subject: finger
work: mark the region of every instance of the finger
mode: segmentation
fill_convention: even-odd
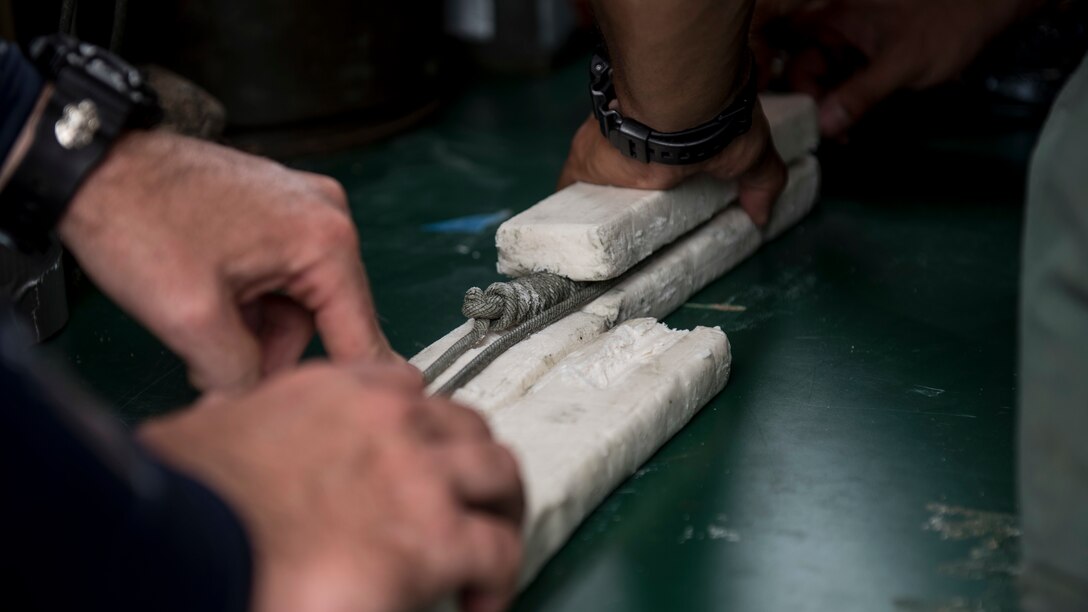
[[[313,313],[316,327],[332,360],[396,360],[395,355],[381,331],[366,275],[358,250],[358,238],[349,216],[337,214],[325,217],[312,240],[322,246],[322,255],[292,281],[286,290],[287,294]]]
[[[571,166],[571,162],[569,159],[564,165],[557,182],[556,191],[560,191],[570,186],[576,182],[574,170]]]
[[[458,497],[469,507],[504,519],[517,526],[521,526],[524,510],[524,493],[517,463],[511,451],[496,443],[475,441],[448,444],[439,449],[441,463],[448,471],[451,483]]]
[[[339,278],[339,282],[334,281],[331,286],[342,288],[331,293],[328,301],[316,309],[315,321],[329,355],[333,360],[362,359],[387,360],[393,358],[393,352],[380,328],[365,271],[356,253],[354,261],[343,262],[338,268],[330,271],[330,277]]]
[[[737,179],[739,204],[757,226],[763,227],[769,221],[771,208],[785,186],[786,176],[785,168],[771,140],[769,125],[761,107],[757,105],[753,111],[753,126],[742,138],[735,141],[723,153],[711,173],[722,180]]]
[[[295,366],[314,334],[314,325],[313,318],[308,311],[292,300],[284,296],[274,295],[266,295],[261,297],[255,305],[258,312],[255,324],[250,326],[256,333],[262,351],[262,372],[265,376]]]
[[[339,363],[339,366],[347,369],[361,382],[365,384],[396,389],[403,392],[416,393],[422,393],[424,382],[422,374],[419,370],[402,359],[376,362],[368,360],[359,360]]]
[[[768,146],[764,151],[754,166],[742,175],[739,180],[739,204],[757,226],[764,227],[769,222],[773,206],[784,189],[787,178],[786,167],[774,147]]]
[[[519,527],[507,521],[486,515],[471,514],[467,517],[462,533],[465,539],[462,547],[463,557],[460,567],[464,574],[464,588],[461,595],[462,609],[474,612],[497,612],[506,608],[516,593],[523,549]]]
[[[440,439],[457,442],[470,441],[490,440],[491,436],[490,429],[482,416],[474,410],[440,397],[431,397],[426,400],[421,409],[433,429],[433,433]]]
[[[593,148],[596,146],[595,139],[600,136],[599,129],[592,114],[580,125],[572,139],[569,153],[561,172],[557,185],[557,190],[561,190],[585,178],[587,162],[587,158],[591,156]]]
[[[253,385],[259,380],[261,372],[261,353],[258,341],[243,320],[239,308],[224,291],[209,298],[187,297],[172,304],[177,310],[160,332],[161,338],[187,363],[191,384],[201,391],[242,389]]]
[[[907,74],[902,61],[897,62],[883,59],[885,55],[854,74],[836,89],[827,95],[820,105],[820,130],[825,136],[834,137],[841,136],[877,104],[905,85]]]

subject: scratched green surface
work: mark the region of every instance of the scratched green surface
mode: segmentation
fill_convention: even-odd
[[[1024,145],[974,141],[897,152],[863,147],[826,158],[827,185],[817,211],[798,227],[692,299],[695,304],[728,304],[744,311],[686,307],[667,319],[673,327],[722,326],[734,346],[732,382],[695,420],[595,511],[517,603],[517,610],[1012,610],[1015,551],[1013,457],[1014,317]],[[430,126],[365,150],[300,162],[304,168],[333,174],[346,184],[363,237],[363,250],[386,329],[399,352],[412,354],[459,323],[459,297],[465,288],[494,281],[493,225],[478,231],[428,231],[431,222],[526,208],[549,193],[574,128],[587,112],[578,65],[546,79],[500,80],[472,87]],[[83,281],[76,293],[71,325],[51,343],[131,424],[192,399],[179,362]]]

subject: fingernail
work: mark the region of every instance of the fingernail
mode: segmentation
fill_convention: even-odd
[[[829,99],[822,104],[820,110],[820,129],[822,134],[826,136],[837,136],[849,128],[852,123],[852,118],[843,106],[835,100]]]

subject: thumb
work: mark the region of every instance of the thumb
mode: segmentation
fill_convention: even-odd
[[[901,69],[902,63],[880,59],[871,63],[826,96],[821,103],[820,112],[820,129],[825,137],[840,137],[877,104],[904,86],[906,79],[905,72]]]
[[[594,116],[590,115],[579,127],[573,136],[567,158],[564,163],[557,185],[556,190],[561,190],[587,177],[588,172],[588,160],[593,154],[599,140],[604,140]]]

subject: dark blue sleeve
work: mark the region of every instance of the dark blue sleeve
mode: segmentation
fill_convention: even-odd
[[[24,57],[16,45],[0,38],[0,163],[6,158],[19,135],[38,98],[43,86],[42,79],[36,70]]]
[[[248,607],[251,583],[251,552],[243,527],[229,507],[207,488],[155,461],[140,448],[118,422],[99,409],[61,373],[28,362],[27,347],[5,326],[0,312],[0,486],[3,492],[0,504],[0,581],[6,602],[26,602],[25,609],[70,610],[242,611]]]

